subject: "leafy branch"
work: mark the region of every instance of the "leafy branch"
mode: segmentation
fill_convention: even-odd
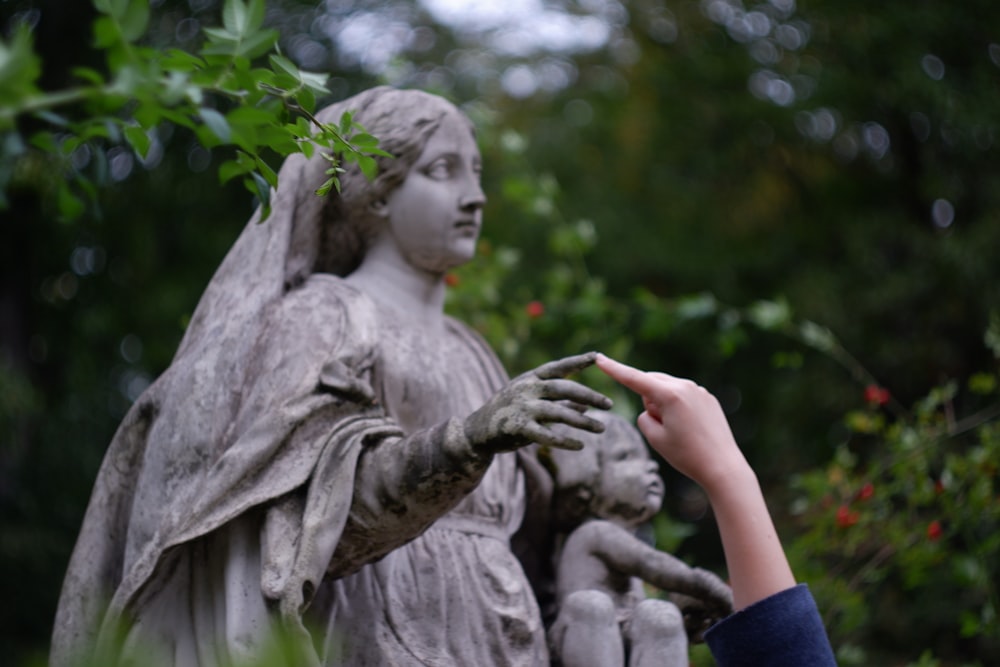
[[[204,40],[194,53],[175,48],[160,50],[142,44],[151,19],[149,0],[92,0],[99,17],[93,23],[94,44],[105,54],[106,72],[84,67],[72,70],[79,84],[62,91],[43,91],[38,88],[41,66],[29,28],[20,25],[7,42],[0,40],[0,194],[0,208],[5,207],[8,188],[22,182],[43,190],[52,190],[62,219],[71,221],[86,210],[86,200],[95,203],[98,187],[108,183],[107,152],[117,146],[126,145],[142,160],[148,159],[161,125],[170,124],[189,129],[204,148],[231,147],[235,156],[219,165],[221,183],[240,177],[245,188],[260,200],[263,220],[270,213],[270,193],[277,185],[277,174],[263,157],[270,152],[282,158],[297,152],[311,156],[317,148],[330,163],[327,182],[317,191],[322,195],[339,186],[343,162],[356,161],[368,178],[375,176],[375,156],[388,156],[348,112],[337,125],[319,122],[314,115],[317,98],[328,94],[325,75],[303,71],[278,51],[278,31],[264,27],[265,0],[226,0],[222,12],[222,26],[203,29]],[[92,160],[73,159],[84,151]]]

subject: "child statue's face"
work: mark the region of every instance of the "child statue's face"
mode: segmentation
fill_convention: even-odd
[[[661,507],[664,494],[664,484],[658,473],[658,464],[650,458],[645,444],[637,433],[623,432],[618,429],[609,429],[610,440],[605,442],[600,475],[598,481],[594,505],[595,513],[602,518],[633,525],[641,523],[652,517]]]

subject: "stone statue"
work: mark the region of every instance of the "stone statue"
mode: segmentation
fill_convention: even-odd
[[[688,665],[688,632],[698,641],[708,619],[720,619],[732,612],[732,596],[729,587],[711,572],[689,566],[669,554],[654,549],[636,536],[635,529],[660,510],[665,488],[639,431],[616,414],[598,413],[593,415],[605,423],[604,434],[585,437],[585,449],[579,452],[550,451],[549,463],[555,479],[554,516],[557,525],[572,527],[560,550],[556,572],[556,595],[558,614],[549,634],[553,660],[565,667],[613,667],[627,664],[631,667],[683,667]],[[645,598],[643,582],[679,595],[684,613],[670,601]]]
[[[474,331],[443,313],[444,273],[474,257],[485,199],[479,183],[480,159],[470,122],[453,105],[431,94],[377,87],[324,110],[320,120],[335,123],[347,109],[396,159],[379,159],[379,176],[369,183],[352,164],[342,178],[343,196],[316,197],[328,164],[320,157],[291,156],[283,166],[270,220],[251,220],[207,286],[170,368],[133,404],[106,453],[65,580],[53,634],[52,664],[69,664],[77,653],[123,635],[123,653],[142,657],[141,663],[183,667],[238,663],[253,658],[277,630],[302,638],[305,665],[541,665],[549,661],[539,608],[510,544],[525,515],[527,495],[546,485],[545,472],[526,451],[536,445],[579,448],[578,436],[604,428],[586,409],[610,407],[607,398],[564,377],[592,363],[590,354],[555,361],[509,381],[494,353]]]

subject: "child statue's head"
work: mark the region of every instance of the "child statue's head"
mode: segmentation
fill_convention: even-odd
[[[606,428],[603,434],[586,433],[576,436],[585,443],[582,451],[550,450],[548,463],[554,478],[554,520],[567,530],[589,518],[600,518],[631,526],[640,524],[653,516],[661,508],[664,492],[664,484],[658,473],[658,464],[650,457],[647,446],[638,430],[627,420],[612,413],[593,411],[590,415],[604,422]]]

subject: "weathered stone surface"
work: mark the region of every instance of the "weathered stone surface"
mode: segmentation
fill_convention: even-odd
[[[555,525],[568,534],[558,556],[556,576],[556,607],[559,613],[549,633],[552,652],[564,667],[612,667],[625,664],[626,654],[632,667],[685,667],[688,663],[688,633],[699,640],[705,619],[719,619],[732,612],[732,596],[728,586],[716,576],[654,549],[636,536],[634,530],[660,510],[665,490],[639,431],[617,415],[597,413],[596,417],[607,425],[603,434],[583,434],[584,451],[550,453],[555,484],[553,503]],[[686,613],[669,601],[645,598],[643,581],[677,595]]]
[[[562,377],[593,362],[592,354],[553,362],[509,382],[493,351],[471,329],[443,314],[443,272],[472,258],[482,220],[479,157],[469,121],[445,100],[425,93],[376,88],[333,106],[319,116],[334,123],[348,109],[397,159],[381,161],[379,177],[371,184],[352,166],[342,179],[344,196],[321,199],[312,194],[325,178],[323,158],[291,157],[283,166],[269,221],[250,221],[206,289],[171,366],[135,403],[109,447],[69,566],[55,624],[52,663],[65,666],[79,652],[113,641],[120,624],[125,624],[125,650],[150,665],[205,666],[254,658],[276,630],[306,639],[303,664],[539,665],[549,660],[539,609],[522,567],[511,548],[511,538],[523,524],[528,496],[545,503],[547,481],[522,447],[533,442],[576,448],[581,434],[603,428],[584,408],[608,408],[607,398]]]

